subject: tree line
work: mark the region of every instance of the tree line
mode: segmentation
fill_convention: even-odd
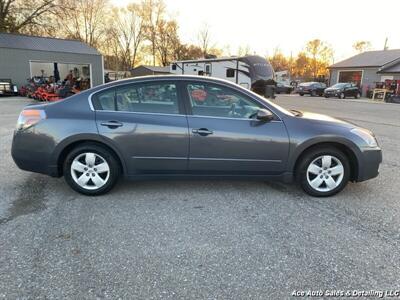
[[[183,43],[179,36],[179,25],[176,19],[170,16],[163,0],[145,0],[122,7],[114,6],[107,0],[0,0],[0,32],[19,33],[80,40],[96,48],[104,55],[106,68],[117,70],[127,70],[140,64],[160,65],[165,66],[176,60],[197,59],[211,55],[232,55],[231,50],[218,48],[212,43],[211,36],[208,26],[204,25],[197,34],[197,44]],[[329,66],[333,61],[333,49],[326,42],[316,39],[306,43],[303,50],[295,56],[285,56],[280,49],[276,49],[268,58],[276,71],[288,70],[292,77],[307,78],[314,78],[327,75]],[[372,45],[367,41],[358,41],[352,47],[358,52],[366,51]],[[247,46],[239,48],[236,54],[241,55],[252,54],[251,47]]]

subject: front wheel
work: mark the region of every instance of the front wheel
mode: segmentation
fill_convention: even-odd
[[[338,98],[340,99],[344,99],[345,98],[345,94],[343,92],[339,94]]]
[[[120,171],[119,164],[114,156],[110,151],[103,147],[95,144],[83,144],[73,149],[67,156],[64,163],[64,176],[66,181],[73,190],[86,195],[98,195],[106,193],[113,187],[119,177]]]
[[[335,148],[325,147],[323,148],[317,148],[308,152],[302,157],[297,169],[296,174],[297,179],[304,191],[311,196],[324,197],[335,195],[343,189],[349,181],[350,175],[350,167],[348,159],[344,153]]]

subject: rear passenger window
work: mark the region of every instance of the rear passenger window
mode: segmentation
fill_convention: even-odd
[[[115,88],[115,93],[104,92],[97,95],[95,101],[97,104],[94,103],[95,108],[99,110],[109,110],[131,112],[162,113],[173,114],[179,114],[177,91],[176,85],[169,83],[158,83],[156,84],[137,84],[127,85]],[[110,109],[113,106],[108,103],[113,101],[115,102],[114,108]],[[113,96],[112,101],[109,100]],[[102,99],[107,99],[107,101]]]
[[[104,110],[113,111],[116,109],[115,104],[115,89],[108,89],[108,90],[95,94],[92,101],[93,105],[96,110]]]
[[[178,104],[177,89],[175,84],[167,83],[159,83],[157,84],[135,84],[117,88],[116,93],[116,105],[118,111],[138,112],[159,113],[166,113],[175,114],[179,113]]]

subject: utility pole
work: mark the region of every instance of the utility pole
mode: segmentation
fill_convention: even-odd
[[[382,50],[388,50],[388,44],[387,46],[388,41],[388,38],[386,37],[384,45],[384,49]]]

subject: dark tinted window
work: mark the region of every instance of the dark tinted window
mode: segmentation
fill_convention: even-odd
[[[113,89],[98,93],[93,100],[94,109],[101,110],[123,111],[132,112],[162,113],[179,114],[176,84],[167,83],[158,83],[154,84],[136,84],[120,86]]]
[[[257,111],[261,107],[258,103],[254,102],[248,97],[227,87],[206,83],[189,83],[187,87],[193,115],[236,118],[248,118]]]
[[[229,67],[226,71],[226,77],[231,78],[235,76],[235,70],[230,68]]]

